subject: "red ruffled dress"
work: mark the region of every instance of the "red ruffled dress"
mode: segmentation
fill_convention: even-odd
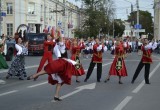
[[[53,79],[52,76],[52,74],[56,74],[62,79],[63,83],[63,84],[67,84],[70,85],[71,83],[71,79],[72,75],[76,76],[80,76],[82,74],[80,74],[72,63],[63,58],[58,58],[60,59],[54,60],[46,65],[44,68],[44,69],[47,73],[49,75],[48,80],[49,83],[53,85],[58,83],[58,81]]]
[[[110,68],[109,75],[113,75],[125,77],[125,76],[129,76],[127,74],[127,72],[124,60],[123,55],[124,57],[124,50],[122,45],[118,45],[117,47],[116,45],[115,52],[115,57],[112,64]]]
[[[81,46],[73,46],[71,52],[72,53],[71,60],[73,60],[79,64],[74,67],[77,69],[78,74],[83,75],[85,74],[85,72],[79,58],[79,54],[80,54],[82,48],[83,50],[84,46],[85,45]]]

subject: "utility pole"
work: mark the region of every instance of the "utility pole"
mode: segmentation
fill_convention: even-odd
[[[63,32],[65,38],[66,35],[66,31],[65,33],[66,29],[66,0],[63,0],[64,7],[63,10],[63,15],[62,13],[63,19]]]
[[[0,37],[1,35],[2,26],[1,19],[2,15],[1,17],[2,13],[1,15],[2,7],[2,0],[0,0]]]
[[[44,0],[44,28],[45,30],[46,22],[46,0]]]
[[[114,35],[115,30],[115,26],[114,21],[115,21],[113,16],[113,39],[114,37],[115,33]]]
[[[135,1],[137,2],[137,25],[139,25],[139,0]],[[139,28],[137,28],[137,38],[139,38]]]

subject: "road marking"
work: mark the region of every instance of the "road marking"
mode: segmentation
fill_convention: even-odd
[[[144,80],[136,87],[138,88],[136,88],[131,92],[134,93],[138,93],[143,86],[144,86],[145,82]],[[150,74],[149,78],[151,78],[160,66],[160,62],[153,70]]]
[[[46,82],[41,83],[30,86],[26,87],[28,88],[32,88],[46,84],[47,84],[47,80]]]
[[[0,84],[5,84],[6,82],[4,80],[0,80]]]
[[[158,59],[159,61],[160,59],[158,56],[152,55],[154,57]]]
[[[1,93],[0,96],[2,96],[10,94],[17,92],[19,91],[17,90],[12,90],[14,91],[4,92],[6,93]]]
[[[122,110],[132,98],[132,96],[127,96],[115,109],[113,110]]]
[[[75,88],[78,89],[74,91],[63,96],[61,96],[61,99],[64,99],[73,95],[77,93],[87,89],[87,90],[91,90],[95,89],[96,85],[96,83],[92,83],[90,84],[85,85]],[[53,100],[52,100],[51,102],[57,102]]]
[[[26,69],[35,68],[39,66],[40,65],[32,65],[34,66],[28,66],[24,68]],[[4,73],[8,72],[8,68],[7,70],[4,70],[0,71],[0,73]]]

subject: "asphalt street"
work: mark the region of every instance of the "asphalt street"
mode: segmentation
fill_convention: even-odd
[[[129,54],[125,61],[128,73],[127,77],[122,78],[123,83],[122,85],[118,84],[118,77],[112,76],[109,82],[105,83],[103,82],[108,74],[109,69],[111,64],[113,60],[112,55],[108,52],[103,53],[103,71],[101,80],[100,84],[96,82],[96,77],[97,69],[95,68],[90,78],[87,82],[84,82],[85,76],[86,75],[79,77],[81,83],[75,83],[75,77],[72,78],[72,85],[63,85],[61,91],[61,98],[64,100],[60,102],[54,102],[53,99],[55,90],[55,86],[53,86],[47,83],[47,75],[39,77],[38,81],[29,81],[25,80],[21,81],[14,77],[7,80],[5,78],[7,70],[0,70],[0,105],[0,110],[55,110],[159,110],[160,106],[159,102],[160,98],[160,79],[160,59],[159,55],[155,54],[153,56],[153,62],[155,62],[151,65],[150,74],[150,80],[151,84],[149,85],[144,84],[144,68],[141,72],[134,84],[131,84],[131,80],[141,58],[137,53],[133,53]],[[26,62],[26,70],[28,75],[35,73],[40,62],[41,56],[26,56],[25,60]],[[91,58],[86,59],[82,57],[81,61],[86,72],[89,66]],[[10,65],[12,62],[6,62]]]

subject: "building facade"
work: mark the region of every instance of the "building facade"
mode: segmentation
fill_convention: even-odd
[[[21,24],[25,24],[29,26],[30,27],[29,30],[34,33],[36,32],[36,29],[35,24],[39,24],[41,26],[40,31],[43,32],[43,29],[46,28],[49,30],[52,28],[57,29],[55,28],[60,28],[63,35],[63,36],[68,37],[74,37],[74,30],[79,27],[79,8],[66,0],[2,0],[2,12],[5,12],[7,16],[3,17],[2,26],[2,30],[0,31],[6,35],[13,36],[16,31],[18,26]]]
[[[136,30],[132,28],[134,27],[131,26],[131,23],[127,22],[125,22],[124,25],[125,25],[125,29],[123,34],[123,38],[128,37],[135,37],[136,35]]]

